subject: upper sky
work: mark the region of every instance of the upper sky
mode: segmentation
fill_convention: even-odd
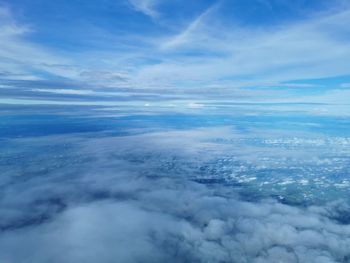
[[[301,102],[346,104],[350,94],[350,8],[349,1],[307,0],[223,0],[219,1],[209,0],[192,1],[176,0],[61,0],[57,1],[37,0],[0,1],[0,85],[1,103],[37,103],[44,101],[55,104],[63,100],[68,104],[83,100],[83,104],[119,105],[102,101],[110,101],[126,92],[142,99],[142,105],[149,105],[145,96],[176,96],[189,99],[191,104],[210,99],[220,94],[227,100],[238,102]],[[166,97],[168,102],[176,97]]]

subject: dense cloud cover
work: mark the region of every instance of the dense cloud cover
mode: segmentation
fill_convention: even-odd
[[[249,202],[244,200],[233,188],[220,184],[200,184],[190,178],[195,166],[226,151],[228,145],[214,143],[216,138],[234,139],[242,136],[225,128],[157,132],[119,137],[107,135],[88,139],[89,135],[70,135],[8,140],[4,149],[13,155],[16,150],[17,161],[2,158],[3,174],[2,180],[1,211],[0,260],[4,262],[238,262],[350,262],[350,226],[338,220],[349,208],[345,202],[335,202],[324,205],[294,206],[280,203],[272,199],[261,199]],[[192,163],[187,166],[174,167],[175,160]],[[12,170],[15,163],[19,170]],[[29,155],[35,151],[37,155]],[[21,145],[20,151],[16,144]],[[26,172],[21,171],[25,166]]]

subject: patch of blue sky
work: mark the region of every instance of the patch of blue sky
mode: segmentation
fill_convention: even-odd
[[[341,75],[343,76],[338,76],[327,78],[311,79],[295,80],[290,82],[290,84],[307,84],[314,85],[318,87],[315,91],[320,90],[325,89],[323,90],[332,89],[345,89],[349,87],[350,87],[350,75]],[[316,92],[312,89],[308,90],[311,92]]]

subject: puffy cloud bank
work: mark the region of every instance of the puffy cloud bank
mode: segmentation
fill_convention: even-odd
[[[350,262],[350,226],[334,219],[350,210],[345,203],[336,203],[319,206],[295,207],[272,200],[244,201],[229,187],[218,184],[203,185],[192,181],[190,174],[174,175],[192,172],[189,168],[174,173],[168,160],[180,158],[197,160],[203,151],[210,151],[215,155],[219,148],[208,142],[207,138],[225,135],[227,129],[213,131],[169,132],[138,136],[106,137],[95,139],[67,136],[44,138],[34,140],[26,139],[15,140],[11,144],[17,143],[22,145],[22,152],[18,156],[25,156],[25,149],[30,146],[30,151],[43,151],[36,157],[32,157],[31,162],[35,167],[26,167],[26,177],[3,176],[2,180],[1,211],[0,262],[7,262],[238,262]],[[64,145],[63,149],[54,148],[53,139],[60,145]],[[52,163],[45,167],[48,158]],[[6,165],[11,168],[9,160]]]

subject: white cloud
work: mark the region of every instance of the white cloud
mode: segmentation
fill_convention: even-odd
[[[0,7],[0,21],[1,25],[0,38],[7,38],[22,35],[26,33],[30,32],[30,28],[22,25],[19,25],[13,18],[11,13],[9,9],[4,7]]]
[[[159,16],[159,14],[156,10],[155,8],[158,3],[158,0],[129,0],[129,1],[135,9],[136,10],[143,13],[144,14],[153,18],[155,18]]]
[[[346,26],[350,21],[350,9],[341,10],[331,13],[324,13],[299,22],[282,25],[278,27],[246,28],[242,26],[223,24],[218,21],[220,16],[219,9],[209,16],[203,14],[197,18],[181,33],[160,43],[159,48],[164,51],[163,62],[157,65],[147,66],[140,69],[138,77],[147,84],[154,78],[161,76],[174,84],[180,82],[189,85],[200,85],[204,83],[214,83],[224,78],[232,85],[242,86],[251,85],[259,85],[259,83],[283,82],[300,79],[324,78],[350,74],[348,63],[350,59],[349,54],[350,40],[343,37],[348,30]],[[200,52],[203,56],[178,56],[181,52],[186,53],[194,50]]]
[[[0,74],[2,79],[29,80],[45,79],[46,74],[80,83],[83,91],[76,91],[82,95],[93,95],[90,90],[102,87],[121,89],[138,89],[151,90],[159,94],[182,96],[183,101],[166,101],[167,104],[181,105],[185,107],[195,99],[199,105],[205,105],[205,100],[219,101],[229,99],[235,102],[298,102],[327,101],[326,93],[314,97],[303,95],[303,88],[318,89],[318,85],[293,83],[297,79],[323,78],[349,74],[349,56],[350,40],[345,37],[348,30],[346,26],[350,20],[350,12],[348,8],[325,13],[315,14],[304,20],[272,27],[246,27],[228,22],[221,14],[226,2],[219,2],[192,19],[185,27],[177,21],[170,26],[162,24],[160,33],[152,36],[146,32],[135,37],[135,32],[131,32],[122,37],[103,32],[101,38],[113,39],[111,46],[98,47],[94,49],[60,55],[55,51],[29,41],[26,37],[33,29],[28,25],[21,25],[17,23],[8,9],[1,8],[0,17],[1,22],[0,29]],[[157,13],[155,8],[159,3],[155,1],[138,0],[131,3],[135,8],[154,17]],[[265,87],[265,89],[246,90],[238,87]],[[299,88],[300,94],[295,95],[289,89],[293,87]],[[330,93],[328,101],[335,102],[335,95]],[[117,48],[123,46],[122,51]]]
[[[0,200],[1,213],[0,260],[12,262],[30,261],[35,262],[110,262],[116,259],[126,262],[144,261],[148,262],[292,262],[342,262],[350,256],[350,225],[338,223],[335,219],[348,214],[349,206],[345,201],[316,206],[297,207],[268,200],[247,202],[240,199],[232,188],[214,184],[209,187],[193,182],[193,168],[207,164],[227,151],[237,157],[247,158],[251,167],[259,159],[254,153],[267,158],[266,154],[292,156],[289,161],[296,157],[288,147],[283,153],[274,146],[274,151],[232,145],[235,140],[250,136],[247,132],[239,133],[228,127],[217,128],[175,131],[165,131],[120,137],[108,136],[87,139],[84,135],[52,136],[37,138],[19,138],[8,141],[6,151],[11,151],[18,156],[31,155],[21,160],[29,173],[38,175],[23,180],[21,166],[16,162],[7,164],[2,171],[1,183],[3,190]],[[227,140],[229,144],[215,143],[216,138]],[[176,167],[179,160],[191,165]],[[335,147],[335,154],[339,157],[339,148]],[[256,137],[258,133],[254,130],[251,136]],[[301,159],[307,159],[304,150]],[[37,154],[32,156],[34,150]]]
[[[175,48],[180,45],[182,45],[186,44],[191,41],[193,41],[193,34],[199,29],[202,24],[203,20],[205,20],[207,16],[209,16],[218,6],[217,4],[208,8],[192,21],[190,23],[183,31],[167,40],[162,43],[161,46],[162,49]],[[200,42],[201,40],[198,36],[197,34],[196,36],[196,41]]]
[[[92,90],[84,90],[66,89],[47,89],[35,88],[30,91],[37,92],[51,93],[58,94],[77,95],[96,95],[96,93],[98,94],[99,93],[95,92]]]
[[[56,66],[57,65],[72,64],[71,60],[56,55],[39,45],[37,45],[25,39],[25,36],[32,31],[29,26],[18,24],[13,17],[9,9],[0,6],[0,71],[5,71],[8,79],[38,79],[39,77],[33,74],[33,70],[46,72],[64,77],[72,77],[76,76],[76,72],[74,70]]]

